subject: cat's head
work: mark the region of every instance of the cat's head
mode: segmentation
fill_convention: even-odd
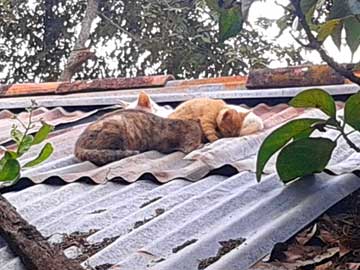
[[[174,110],[170,107],[166,106],[161,106],[154,102],[146,92],[142,91],[141,91],[138,96],[137,100],[129,104],[126,108],[129,109],[136,109],[155,114],[162,117],[166,117]]]
[[[241,134],[240,133],[245,117],[251,112],[239,112],[234,109],[228,108],[223,108],[219,113],[216,120],[219,131],[223,137],[237,137]]]

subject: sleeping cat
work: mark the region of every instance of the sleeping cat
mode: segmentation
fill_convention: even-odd
[[[222,137],[236,137],[240,135],[244,120],[251,111],[243,112],[239,112],[235,109],[230,107],[222,100],[218,100],[206,98],[198,98],[189,100],[179,105],[174,112],[169,115],[169,119],[195,120],[199,120],[201,127],[206,138],[209,142],[213,142]]]
[[[126,105],[125,108],[128,109],[136,109],[145,111],[163,117],[168,117],[169,114],[173,112],[173,109],[169,106],[161,106],[154,102],[146,92],[142,91],[141,91],[138,96],[137,100]]]
[[[92,162],[97,165],[101,165],[143,152],[151,150],[156,150],[163,153],[169,153],[175,151],[181,151],[187,154],[201,145],[202,133],[199,122],[191,120],[177,120],[162,118],[150,113],[138,110],[120,110],[106,114],[88,126],[78,139],[75,146],[75,155],[78,159],[83,161],[87,160]]]
[[[249,112],[244,119],[242,127],[240,131],[240,136],[250,135],[251,134],[255,133],[264,129],[264,125],[262,119],[254,113],[243,107],[235,105],[230,105],[226,105],[231,108],[237,110],[235,111],[245,113]]]

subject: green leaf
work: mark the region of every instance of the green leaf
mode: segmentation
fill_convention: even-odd
[[[263,142],[260,148],[257,156],[256,173],[257,180],[260,181],[261,179],[261,175],[264,169],[266,164],[273,154],[274,154],[279,150],[292,139],[299,139],[308,137],[312,133],[314,129],[313,125],[316,123],[320,123],[325,120],[319,119],[295,119],[285,124],[271,133]]]
[[[345,105],[344,114],[344,121],[356,130],[360,131],[360,93],[358,93],[353,95],[346,101]]]
[[[339,51],[341,48],[341,44],[342,42],[341,37],[343,28],[343,24],[342,22],[338,25],[337,25],[331,35],[332,39],[334,43],[338,49]]]
[[[242,29],[243,23],[244,22],[241,11],[239,8],[230,8],[232,9],[228,9],[221,11],[221,12],[219,20],[219,36],[220,42],[223,42],[229,38],[236,36]]]
[[[7,181],[12,181],[17,180],[20,176],[20,165],[18,161],[17,160],[10,157],[9,156],[7,157],[4,156],[2,160],[0,162],[2,165],[0,173],[0,181],[4,182]]]
[[[341,25],[341,20],[337,19],[335,19],[333,20],[327,21],[326,23],[322,24],[319,28],[319,32],[317,37],[318,41],[322,42],[329,36],[333,34],[338,26]]]
[[[10,133],[11,137],[16,143],[18,145],[19,145],[21,141],[24,134],[19,130],[18,130],[17,126],[13,126]]]
[[[38,157],[31,161],[25,164],[24,167],[32,167],[37,165],[41,163],[46,160],[46,159],[50,157],[54,150],[53,146],[49,143],[47,143],[43,148],[38,156]]]
[[[277,159],[276,166],[278,174],[281,180],[286,183],[297,178],[321,172],[325,169],[331,157],[333,151],[336,146],[336,143],[326,138],[303,138],[290,143],[281,150]]]
[[[29,150],[32,145],[33,141],[33,136],[31,135],[26,135],[23,139],[18,147],[17,152],[17,153],[19,157],[23,155],[23,154]]]
[[[330,20],[335,19],[339,19],[352,15],[352,13],[348,5],[347,0],[334,0],[333,3],[333,5],[330,11],[330,13],[328,19]]]
[[[329,94],[325,91],[321,89],[311,89],[301,92],[292,99],[289,103],[291,106],[299,108],[318,108],[331,117],[335,118],[336,116],[336,106],[334,100],[330,94]]]
[[[210,10],[217,12],[220,12],[221,10],[221,9],[218,4],[218,1],[216,0],[205,0],[206,3]]]
[[[54,130],[54,127],[46,123],[43,123],[43,124],[39,131],[35,134],[34,139],[32,143],[32,145],[34,145],[38,144],[42,142],[47,138],[49,133]]]
[[[282,16],[281,18],[276,21],[276,23],[279,29],[280,30],[278,36],[277,34],[276,38],[279,38],[283,33],[288,26],[287,17],[288,16]]]
[[[301,8],[304,14],[307,14],[315,5],[316,7],[317,0],[302,0],[300,3]]]
[[[353,54],[356,52],[360,45],[360,22],[354,17],[349,17],[344,20],[344,26],[346,34],[346,41],[348,46],[349,46],[352,53]]]

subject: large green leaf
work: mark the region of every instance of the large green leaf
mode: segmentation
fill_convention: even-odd
[[[339,50],[341,49],[342,37],[341,38],[343,27],[343,23],[341,20],[341,23],[337,25],[333,32],[332,32],[331,36],[334,43]]]
[[[5,181],[13,181],[18,179],[20,175],[20,166],[19,162],[15,159],[11,158],[11,156],[10,155],[5,158],[5,155],[3,158],[0,163],[3,163],[1,164],[0,177],[0,181],[4,182]]]
[[[303,138],[290,143],[283,148],[280,152],[277,159],[276,166],[278,174],[281,180],[286,183],[297,178],[321,172],[325,169],[331,157],[333,151],[336,146],[336,143],[326,138]]]
[[[359,93],[352,95],[346,102],[344,112],[344,121],[356,130],[360,131],[360,93]]]
[[[50,156],[53,152],[54,151],[53,146],[49,143],[47,143],[43,148],[39,154],[35,159],[25,164],[24,167],[32,167],[41,163],[46,160],[46,159],[50,157]]]
[[[318,108],[331,117],[335,118],[336,116],[336,106],[334,100],[330,94],[329,94],[325,91],[321,89],[310,89],[301,92],[292,99],[289,103],[291,106],[301,108]]]
[[[52,131],[53,131],[54,127],[46,123],[43,123],[43,124],[39,131],[35,134],[34,139],[32,143],[34,145],[38,144],[42,142],[47,138],[49,133]]]
[[[22,140],[19,146],[18,145],[17,153],[19,157],[29,150],[32,145],[34,139],[32,135],[26,135]]]
[[[346,35],[346,40],[347,44],[350,48],[350,49],[353,54],[356,52],[360,45],[360,23],[354,16],[347,18],[344,20],[344,24]]]
[[[221,11],[221,12],[219,20],[219,33],[220,37],[219,38],[221,42],[223,42],[229,38],[232,37],[236,36],[242,29],[243,23],[244,22],[240,8],[230,8],[232,9],[228,9]]]
[[[271,133],[263,142],[260,148],[257,156],[256,173],[257,180],[260,181],[262,173],[266,164],[273,154],[275,154],[279,150],[292,139],[299,139],[308,137],[312,133],[314,129],[313,125],[316,123],[320,123],[325,120],[319,119],[295,119],[285,124]]]
[[[320,42],[323,42],[326,38],[334,33],[339,25],[341,25],[341,20],[339,19],[335,19],[326,22],[319,27],[319,30],[317,38]]]

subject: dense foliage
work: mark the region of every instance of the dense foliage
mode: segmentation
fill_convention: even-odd
[[[78,74],[73,78],[96,78],[116,76],[129,76],[166,73],[174,75],[179,78],[191,78],[238,74],[242,74],[252,68],[266,66],[278,57],[290,64],[299,64],[302,60],[298,50],[276,46],[263,38],[249,26],[245,27],[242,32],[229,42],[220,42],[217,21],[207,7],[196,1],[164,0],[149,1],[139,0],[108,0],[101,1],[99,13],[89,44],[90,48],[96,51],[98,58],[95,63],[91,62]],[[87,3],[83,0],[70,1],[40,0],[29,1],[7,0],[0,0],[0,70],[3,66],[2,83],[33,81],[56,81],[73,47]]]

